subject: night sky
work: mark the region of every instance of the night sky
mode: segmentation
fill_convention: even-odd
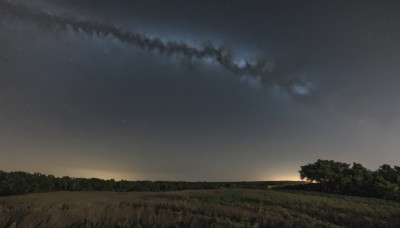
[[[58,176],[91,177],[139,180],[233,181],[270,180],[298,180],[299,166],[321,159],[331,159],[348,163],[359,162],[372,170],[385,163],[400,165],[400,5],[398,1],[339,1],[277,0],[247,1],[221,0],[217,1],[109,0],[0,0],[0,170],[39,172]]]

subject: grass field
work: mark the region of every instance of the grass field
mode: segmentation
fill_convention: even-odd
[[[0,227],[149,227],[192,227],[303,227],[400,227],[400,203],[377,199],[343,196],[311,192],[267,190],[193,190],[186,191],[159,193],[137,192],[124,193],[110,192],[62,192],[40,193],[17,196],[0,197]]]

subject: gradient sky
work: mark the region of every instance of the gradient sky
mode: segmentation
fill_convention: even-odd
[[[0,169],[10,171],[42,172],[48,174],[138,180],[236,181],[298,179],[299,166],[321,159],[331,159],[344,162],[360,162],[372,170],[385,163],[400,165],[400,4],[396,1],[299,1],[278,0],[248,1],[221,0],[217,1],[108,0],[50,0],[14,1],[0,0]]]

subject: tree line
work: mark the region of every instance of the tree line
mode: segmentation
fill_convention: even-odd
[[[246,182],[195,182],[173,181],[129,181],[125,180],[115,181],[114,179],[106,180],[95,178],[73,178],[68,176],[60,177],[56,177],[52,175],[46,175],[39,173],[32,174],[24,172],[8,172],[0,171],[0,195],[13,195],[57,191],[116,191],[120,192],[141,191],[150,191],[154,192],[183,190],[194,189],[210,189],[233,188],[256,189],[265,189],[271,186],[299,183],[300,182],[282,181],[268,181]]]
[[[366,168],[362,164],[356,163],[351,164],[329,160],[323,160],[319,159],[316,162],[302,166],[299,172],[302,180],[306,180],[310,182],[309,184],[301,185],[292,188],[307,190],[315,190],[347,195],[373,197],[396,200],[400,200],[400,166],[395,166],[393,167],[387,164],[381,165],[378,170],[372,171]]]
[[[305,180],[310,183],[291,181],[266,181],[244,182],[195,182],[173,181],[131,181],[123,180],[117,181],[113,179],[108,180],[104,180],[96,178],[75,178],[67,176],[61,177],[56,177],[52,175],[45,175],[40,173],[14,172],[8,172],[0,171],[0,195],[10,195],[57,191],[117,191],[121,192],[140,191],[150,191],[154,192],[163,191],[171,191],[195,189],[219,189],[223,188],[230,189],[238,188],[245,189],[266,189],[271,187],[288,186],[284,189],[291,189],[310,190],[334,193],[348,195],[372,197],[395,200],[400,200],[400,167],[384,164],[374,171],[369,170],[359,163],[350,164],[331,160],[323,160],[319,159],[316,162],[301,166],[300,175],[301,180]]]

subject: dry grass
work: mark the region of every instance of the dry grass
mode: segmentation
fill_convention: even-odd
[[[134,192],[128,193],[106,192],[58,192],[33,194],[18,196],[0,197],[0,227],[150,227],[249,227],[372,227],[400,227],[400,204],[396,202],[374,199],[295,191],[253,190],[194,190],[187,191],[160,193],[146,193]]]

